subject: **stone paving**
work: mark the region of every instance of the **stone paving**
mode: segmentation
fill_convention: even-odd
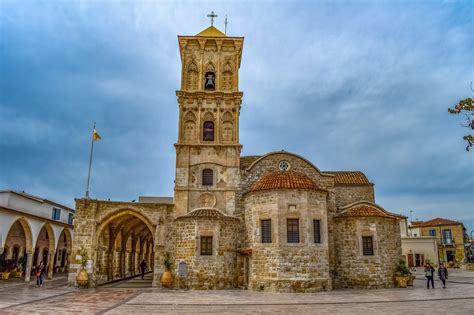
[[[258,292],[242,290],[191,291],[179,290],[166,290],[151,288],[151,274],[147,275],[145,280],[137,278],[115,283],[95,289],[85,290],[67,287],[66,283],[52,282],[42,288],[27,285],[20,287],[0,289],[0,314],[146,314],[205,314],[320,314],[324,313],[347,314],[474,314],[474,272],[451,271],[447,289],[442,289],[439,281],[435,281],[436,288],[427,290],[424,279],[418,270],[414,287],[405,289],[355,290],[337,290],[312,294],[299,294]]]

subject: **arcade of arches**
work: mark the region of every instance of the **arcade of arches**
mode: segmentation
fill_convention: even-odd
[[[34,267],[43,263],[46,269],[48,279],[52,279],[54,274],[67,272],[69,264],[69,258],[72,246],[72,234],[70,228],[66,226],[47,222],[41,222],[28,218],[23,217],[15,219],[8,228],[7,236],[3,245],[0,249],[0,272],[10,272],[10,277],[24,277],[25,281],[29,281],[34,271]]]
[[[164,270],[163,261],[166,253],[172,251],[173,241],[173,204],[169,203],[145,202],[124,202],[83,199],[76,199],[76,207],[74,231],[74,240],[72,248],[71,262],[68,281],[70,285],[76,285],[76,276],[80,269],[81,252],[86,251],[88,256],[88,262],[85,268],[90,275],[89,285],[93,287],[109,281],[116,280],[139,274],[140,264],[144,259],[148,271],[152,271],[154,275],[154,287],[159,284],[161,274]]]
[[[98,239],[96,273],[98,282],[114,280],[114,279],[128,277],[139,273],[139,265],[143,260],[147,263],[148,270],[152,270],[154,262],[153,258],[154,256],[153,237],[152,232],[142,219],[127,213],[125,213],[107,223],[102,229]]]

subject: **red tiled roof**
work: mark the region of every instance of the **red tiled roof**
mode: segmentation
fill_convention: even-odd
[[[299,189],[318,190],[322,190],[307,176],[301,173],[296,172],[292,171],[276,171],[264,176],[258,181],[254,185],[250,191],[252,192],[259,191],[278,189]]]
[[[226,215],[219,210],[214,208],[200,208],[193,210],[185,215],[180,217],[181,218],[199,218],[197,217],[206,218],[218,218],[233,219],[237,219],[237,218],[229,216]]]
[[[452,225],[456,225],[461,224],[463,223],[447,219],[441,218],[437,218],[427,221],[413,221],[411,227],[429,227],[433,226]]]
[[[366,185],[371,184],[365,175],[365,174],[359,171],[328,171],[323,173],[335,175],[335,184],[338,185],[357,184],[361,184]]]
[[[342,208],[343,211],[336,217],[380,217],[397,219],[404,218],[403,216],[394,214],[389,212],[374,204],[365,202],[358,202],[352,206],[348,205],[346,209]]]

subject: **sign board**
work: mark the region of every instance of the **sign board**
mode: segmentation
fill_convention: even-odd
[[[187,277],[187,266],[186,262],[182,261],[179,263],[178,270],[178,276],[181,277]]]

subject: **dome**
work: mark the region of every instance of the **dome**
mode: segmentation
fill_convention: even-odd
[[[313,190],[324,191],[315,185],[316,184],[307,176],[301,173],[296,172],[292,171],[277,171],[264,176],[254,184],[250,191],[252,192],[268,190],[279,189],[298,189]]]

